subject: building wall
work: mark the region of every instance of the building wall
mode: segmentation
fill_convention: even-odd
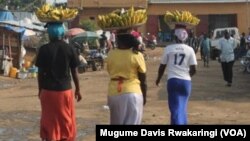
[[[237,16],[237,20],[236,22],[240,31],[240,32],[244,32],[248,33],[249,22],[250,14],[246,14],[250,11],[250,3],[248,6],[247,3],[204,3],[200,4],[196,3],[191,4],[189,3],[182,4],[178,3],[180,4],[150,4],[148,7],[148,11],[149,15],[160,15],[164,14],[166,10],[172,11],[173,10],[187,10],[191,12],[196,15],[200,15],[223,14],[236,14]],[[203,23],[202,21],[201,24]],[[249,7],[249,11],[248,9]]]
[[[79,10],[79,14],[78,15],[74,20],[69,23],[69,28],[78,27],[79,22],[82,20],[90,19],[90,18],[94,17],[95,22],[97,19],[97,15],[111,12],[116,9],[118,8],[102,8],[98,7],[100,8],[86,8],[82,10]],[[144,25],[140,27],[137,29],[141,32],[145,33],[146,29],[146,25]]]
[[[209,31],[209,29],[207,28],[209,25],[208,21],[209,23],[208,19],[209,20],[207,15],[198,15],[199,19],[201,20],[200,23],[196,28],[196,35],[199,36],[203,33],[208,33]]]
[[[149,17],[148,15],[148,20],[146,24],[146,29],[147,33],[154,34],[152,35],[157,35],[159,30],[159,20],[158,22],[159,18],[158,15],[150,15]]]
[[[73,8],[78,8],[80,12],[79,11],[79,16],[69,23],[69,28],[76,27],[77,27],[80,21],[86,19],[94,18],[95,21],[97,16],[97,15],[111,12],[112,11],[119,8],[128,8],[132,6],[133,6],[136,8],[147,8],[148,4],[148,1],[146,0],[68,0],[68,2],[67,6]],[[145,31],[145,27],[144,25],[138,29],[140,32],[144,32]]]
[[[201,25],[197,26],[195,30],[200,33],[204,31],[205,32],[208,30],[204,29],[207,25],[207,18],[202,16],[221,14],[236,14],[236,22],[240,32],[244,32],[248,33],[250,28],[250,6],[247,2],[229,3],[164,3],[149,3],[146,7],[145,4],[145,0],[143,0],[143,6],[148,8],[148,13],[149,17],[159,15],[164,15],[167,10],[188,10],[196,15],[201,16],[201,20],[205,20],[206,21],[201,21]],[[82,10],[77,20],[82,19],[87,19],[90,17],[95,17],[99,14],[107,13],[115,9],[125,7],[125,8],[131,6],[133,3],[138,5],[139,0],[135,1],[131,0],[115,0],[117,1],[109,0],[95,0],[97,1],[89,0],[68,0],[68,7],[77,7]],[[140,30],[146,32],[151,30],[148,22],[147,24],[140,28]],[[78,21],[74,21],[74,25],[77,24]],[[98,5],[92,3],[96,2],[100,4]],[[158,21],[153,21],[156,23]],[[82,3],[85,2],[85,4]]]
[[[147,0],[68,0],[68,5],[69,7],[86,8],[92,8],[94,7],[99,8],[97,7],[101,8],[110,7],[108,8],[121,7],[126,8],[131,6],[138,7],[146,8],[147,6]]]

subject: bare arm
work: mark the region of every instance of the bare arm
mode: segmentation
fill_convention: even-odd
[[[196,74],[196,65],[192,65],[191,64],[189,73],[191,77]]]
[[[38,74],[37,78],[38,82],[38,98],[40,98],[41,88],[42,90],[41,86],[42,80],[42,71],[40,67],[38,70]]]
[[[143,97],[143,105],[145,105],[146,104],[147,90],[146,73],[138,73],[138,78],[140,81],[140,86],[142,91]]]
[[[159,86],[160,81],[164,73],[166,66],[166,64],[160,64],[158,71],[158,76],[156,81],[156,85]]]
[[[82,96],[81,96],[79,83],[78,72],[77,68],[72,68],[71,71],[72,76],[74,84],[75,84],[75,97],[78,103],[82,98]]]

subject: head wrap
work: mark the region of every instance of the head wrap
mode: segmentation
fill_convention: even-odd
[[[175,33],[174,33],[179,40],[183,42],[184,41],[188,38],[188,34],[186,30],[187,29],[181,28],[176,28],[175,31]]]
[[[45,26],[47,26],[47,30],[50,38],[53,39],[62,39],[65,33],[65,29],[64,28],[63,23],[49,23]]]

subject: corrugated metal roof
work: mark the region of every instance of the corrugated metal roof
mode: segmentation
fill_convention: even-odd
[[[243,2],[247,2],[249,1],[250,3],[250,0],[148,0],[149,3],[236,3]]]
[[[41,31],[45,31],[45,28],[43,26],[39,26],[32,24],[23,23],[22,21],[0,21],[0,26],[5,25],[10,25],[18,27],[23,27],[28,29]]]

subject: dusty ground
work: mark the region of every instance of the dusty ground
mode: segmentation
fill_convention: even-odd
[[[210,68],[204,68],[199,58],[199,55],[197,55],[199,63],[197,74],[193,78],[193,89],[188,108],[189,124],[250,124],[250,109],[250,74],[245,74],[240,71],[239,61],[236,62],[234,68],[234,81],[232,87],[225,87],[225,83],[222,78],[222,73],[218,61],[211,61]],[[0,141],[39,141],[39,135],[40,104],[37,95],[37,83],[36,79],[30,79],[20,80],[0,76]],[[76,104],[78,134],[77,141],[95,141],[95,124],[109,124],[109,111],[105,109],[108,78],[107,72],[104,70],[94,72],[89,71],[80,75],[81,85],[81,89],[83,96],[83,100]],[[154,83],[156,78],[159,62],[163,48],[158,48],[155,50],[146,51],[150,57],[147,62],[148,72],[147,74],[148,78],[148,101],[144,110],[143,124],[169,124],[169,113],[167,105],[167,100],[165,92],[165,80],[163,79],[160,87],[156,87]]]

